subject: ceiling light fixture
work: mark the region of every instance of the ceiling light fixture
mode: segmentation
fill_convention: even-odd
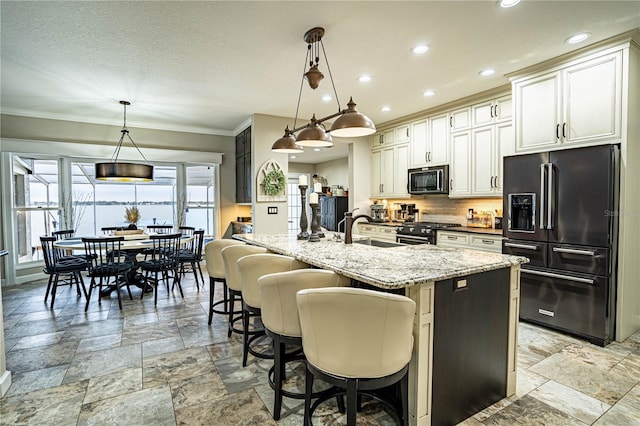
[[[587,32],[582,32],[584,33],[578,33],[571,36],[565,40],[565,43],[570,44],[576,44],[581,42],[584,41],[589,38],[591,34]]]
[[[522,0],[501,0],[500,2],[499,0],[499,5],[503,8],[509,8],[514,6],[518,4]]]
[[[380,112],[388,112],[392,109],[388,106],[382,106],[380,110],[382,111]]]
[[[482,76],[490,76],[494,74],[496,70],[489,68],[488,69],[481,70],[479,74]]]
[[[352,97],[347,104],[347,108],[342,109],[339,102],[337,93],[322,40],[324,29],[316,26],[305,33],[303,39],[307,44],[307,52],[305,58],[305,69],[308,60],[310,69],[302,76],[293,127],[291,131],[287,125],[284,135],[273,144],[272,150],[278,152],[303,152],[301,147],[305,146],[318,147],[329,147],[333,146],[331,135],[342,137],[356,137],[369,135],[375,133],[376,129],[372,121],[366,116],[358,112]],[[335,97],[338,107],[338,113],[317,119],[314,114],[310,122],[300,127],[296,127],[304,79],[309,82],[309,86],[313,89],[317,88],[324,75],[319,69],[320,48],[325,60],[333,88]],[[337,117],[330,130],[326,130],[323,122]],[[297,138],[294,133],[300,132]]]
[[[412,53],[418,55],[426,53],[429,49],[430,48],[426,45],[422,44],[418,45],[417,45],[412,48]]]
[[[98,180],[124,182],[148,182],[153,181],[153,167],[144,156],[138,147],[129,135],[129,131],[126,126],[126,107],[131,103],[127,101],[119,101],[124,110],[124,116],[123,127],[121,131],[121,136],[110,162],[98,163],[95,164],[95,178]],[[126,136],[147,164],[123,162],[118,162],[118,158],[125,136]]]
[[[363,83],[367,83],[371,81],[372,79],[373,78],[369,75],[363,75],[358,78],[359,83],[360,82]]]
[[[435,94],[436,93],[432,90],[426,90],[423,94],[423,96],[428,97],[434,96]]]

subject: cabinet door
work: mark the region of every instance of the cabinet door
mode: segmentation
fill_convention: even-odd
[[[561,124],[564,142],[573,144],[617,140],[621,139],[621,52],[617,52],[566,69],[564,83],[564,108],[563,112],[564,120]]]
[[[371,152],[371,196],[379,196],[381,192],[382,188],[382,169],[383,165],[382,160],[382,150],[377,150]]]
[[[559,135],[557,135],[560,112],[560,104],[561,82],[559,73],[552,73],[514,83],[514,100],[516,104],[515,114],[516,134],[516,147],[518,151],[537,150],[541,148],[553,146],[559,142]]]
[[[474,195],[490,195],[494,194],[494,165],[495,159],[494,140],[495,126],[491,125],[472,130],[472,144],[473,148],[472,153],[472,191]]]
[[[496,99],[494,103],[494,108],[493,112],[494,120],[497,121],[511,120],[513,114],[512,111],[513,104],[512,103],[512,97],[509,95]]]
[[[428,150],[427,146],[428,142],[428,131],[427,120],[423,120],[418,122],[412,123],[410,149],[410,167],[422,167],[427,165],[428,161]]]
[[[245,185],[244,160],[244,156],[236,158],[236,203],[242,203],[246,202],[245,199],[245,188],[244,190]]]
[[[452,133],[451,141],[450,193],[450,197],[469,195],[471,191],[470,180],[470,131]]]
[[[473,126],[480,126],[490,124],[494,121],[494,104],[493,100],[489,100],[481,103],[476,104],[472,106],[472,120]]]
[[[392,129],[384,131],[383,135],[382,144],[385,145],[391,145],[395,143],[395,129]]]
[[[250,152],[244,156],[244,173],[245,177],[244,188],[244,198],[246,203],[250,203],[252,200],[252,179],[251,160],[251,156]]]
[[[450,121],[450,127],[452,132],[454,131],[463,130],[469,128],[471,124],[470,115],[470,107],[465,107],[451,112]]]
[[[409,142],[410,138],[410,125],[409,124],[405,125],[399,126],[395,128],[395,138],[394,142],[396,143],[400,143]]]
[[[393,194],[394,190],[394,173],[395,151],[393,146],[388,146],[381,150],[382,155],[381,180],[381,195]]]
[[[430,165],[437,165],[448,164],[449,144],[448,118],[446,113],[442,115],[431,117],[429,121],[429,144],[428,157]]]
[[[510,121],[496,125],[496,143],[495,143],[497,154],[497,161],[494,173],[495,173],[495,179],[494,183],[495,187],[496,195],[502,194],[503,188],[503,169],[504,157],[515,154],[515,136],[512,123]]]
[[[402,144],[404,145],[399,145],[394,148],[394,168],[392,172],[393,176],[393,194],[397,196],[409,196],[408,191],[408,173],[409,151],[409,144]]]

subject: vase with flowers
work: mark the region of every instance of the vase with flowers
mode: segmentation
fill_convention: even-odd
[[[135,207],[125,208],[125,215],[124,217],[126,222],[129,223],[128,229],[137,229],[137,224],[141,217],[139,210],[134,206]]]

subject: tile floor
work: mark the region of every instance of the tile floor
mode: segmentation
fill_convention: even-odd
[[[248,367],[241,368],[241,345],[238,336],[226,337],[226,320],[217,314],[211,327],[207,325],[208,289],[197,292],[190,274],[184,282],[185,298],[181,299],[177,291],[170,294],[161,288],[157,308],[151,296],[138,300],[139,290],[134,290],[134,301],[125,298],[121,312],[115,298],[92,299],[88,313],[84,313],[84,302],[68,287],[59,288],[54,309],[50,310],[43,302],[45,283],[2,288],[7,366],[12,373],[13,384],[0,403],[0,424],[59,424],[196,425],[302,425],[302,401],[285,398],[281,421],[275,422],[271,416],[273,395],[265,376],[271,361],[251,358]],[[517,393],[466,420],[463,425],[640,425],[640,332],[623,342],[600,348],[580,340],[523,323],[520,327]],[[394,421],[377,403],[365,403],[358,424],[389,425]],[[331,406],[321,406],[314,421],[316,425],[344,424],[344,418],[335,414]],[[299,386],[301,381],[294,376],[288,386]]]

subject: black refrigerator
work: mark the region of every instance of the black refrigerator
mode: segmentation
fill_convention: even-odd
[[[619,145],[603,145],[598,146],[505,157],[504,162],[504,214],[508,217],[503,227],[503,253],[528,257],[531,262],[522,266],[520,319],[583,337],[603,347],[614,339],[615,317],[619,187]]]

